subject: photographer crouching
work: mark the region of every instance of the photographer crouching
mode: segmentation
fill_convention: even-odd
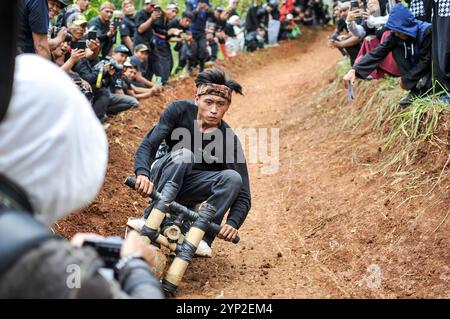
[[[137,107],[139,103],[135,98],[122,94],[116,94],[110,91],[111,82],[114,81],[115,75],[121,73],[123,66],[107,55],[102,61],[97,57],[100,50],[100,46],[96,31],[87,32],[87,21],[83,14],[75,13],[67,18],[67,22],[69,33],[72,38],[68,52],[70,52],[70,58],[65,57],[64,64],[59,63],[66,72],[74,72],[78,74],[80,78],[89,83],[92,90],[92,106],[97,116],[101,122],[105,122],[107,115],[114,115],[133,107]]]
[[[86,240],[102,240],[98,234],[77,234],[70,243],[54,235],[48,228],[59,219],[86,205],[95,197],[103,181],[107,163],[107,140],[104,132],[87,102],[66,75],[54,65],[35,55],[21,55],[14,58],[15,34],[8,29],[11,34],[0,32],[9,50],[0,51],[2,71],[0,78],[0,183],[0,298],[163,298],[160,286],[151,269],[155,265],[157,254],[155,249],[143,243],[136,233],[131,233],[120,247],[119,261],[114,264],[114,279],[103,275],[104,263],[94,249],[87,247],[78,247]],[[4,3],[13,13],[15,1]],[[14,94],[9,98],[14,74]],[[9,24],[14,26],[12,15]]]

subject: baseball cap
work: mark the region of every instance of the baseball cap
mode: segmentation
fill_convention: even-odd
[[[172,4],[167,5],[166,9],[170,10],[177,9],[175,10],[179,11],[179,9],[177,5],[172,3]]]
[[[140,44],[138,45],[134,48],[134,50],[135,52],[150,51],[148,47],[144,44]]]
[[[89,24],[86,18],[83,14],[76,12],[69,16],[67,20],[67,24],[74,24],[78,26],[85,25]]]
[[[122,45],[119,45],[114,48],[114,52],[117,53],[124,53],[130,55],[131,55],[130,51],[129,50],[125,45],[121,44]]]
[[[156,5],[157,4],[156,0],[145,0],[144,3],[147,4],[155,4]]]
[[[59,4],[60,2],[61,8],[67,7],[69,4],[70,3],[66,0],[58,0]]]
[[[130,58],[127,58],[123,65],[125,67],[133,67],[133,65],[131,63]]]

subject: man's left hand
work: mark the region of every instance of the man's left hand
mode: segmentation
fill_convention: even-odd
[[[233,241],[236,237],[238,234],[238,230],[228,224],[223,224],[225,225],[222,225],[221,229],[217,237],[226,241]]]

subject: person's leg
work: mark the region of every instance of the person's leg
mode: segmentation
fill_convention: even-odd
[[[186,175],[191,172],[194,161],[194,154],[190,151],[186,149],[179,149],[181,150],[174,151],[165,155],[156,162],[152,168],[150,179],[156,191],[161,192],[164,188],[166,184],[170,181],[178,185],[178,190],[182,187],[185,176]],[[153,207],[153,203],[144,211],[144,218],[147,218]],[[174,197],[179,193],[175,192]]]
[[[109,93],[106,89],[102,88],[104,89],[98,89],[95,93],[94,95],[93,108],[96,115],[102,123],[105,120],[107,107],[108,107],[110,96],[109,98]]]
[[[149,52],[149,53],[147,65],[147,69],[144,75],[144,76],[147,80],[152,81],[153,76],[155,73],[156,59],[157,59],[155,54],[154,49]]]
[[[433,42],[432,55],[435,81],[437,79],[436,92],[440,92],[444,91],[450,92],[450,41],[449,37],[450,25],[450,6],[446,6],[444,1],[434,1],[433,3],[434,8],[432,28],[433,28],[432,33]]]
[[[202,34],[200,34],[198,38],[198,55],[199,71],[202,72],[203,72],[207,55],[206,40],[206,34],[204,33]]]
[[[133,97],[127,95],[121,94],[111,94],[110,96],[109,103],[107,109],[107,113],[110,114],[115,115],[119,113],[127,110],[133,107],[138,107],[139,103],[138,100]]]
[[[197,35],[193,35],[192,44],[190,47],[190,52],[189,67],[191,68],[195,67],[198,63],[199,59],[198,60],[199,48],[199,44],[198,37]]]
[[[234,202],[242,186],[242,179],[239,173],[233,170],[228,169],[221,171],[198,171],[194,170],[185,176],[182,186],[175,200],[184,205],[191,207],[201,202],[205,201],[216,208],[216,213],[213,222],[220,225],[226,213]],[[216,235],[209,230],[205,235],[204,240],[210,247]]]

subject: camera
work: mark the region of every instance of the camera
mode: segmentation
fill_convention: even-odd
[[[85,40],[78,40],[80,41],[72,42],[71,47],[73,49],[85,50],[86,49],[86,45],[87,45]]]
[[[87,38],[89,40],[96,40],[97,38],[97,32],[94,30],[90,31],[88,31]]]
[[[116,30],[120,25],[120,19],[117,17],[116,16],[113,20],[113,25]]]
[[[56,37],[62,28],[58,27],[55,26],[51,29],[50,36],[52,39]],[[65,38],[63,42],[71,42],[73,38],[71,33],[67,32]]]
[[[350,2],[350,6],[351,10],[354,10],[359,8],[359,1],[357,0],[351,0]]]
[[[107,237],[107,238],[103,240],[87,240],[83,242],[83,247],[91,247],[96,250],[99,256],[103,261],[106,268],[113,268],[120,259],[120,251],[122,246],[123,240],[117,236]]]
[[[115,69],[117,71],[122,71],[123,67],[122,65],[117,63],[112,57],[108,56],[103,60],[102,60],[99,62],[94,66],[94,70],[99,71],[103,69],[105,65],[109,65]]]

